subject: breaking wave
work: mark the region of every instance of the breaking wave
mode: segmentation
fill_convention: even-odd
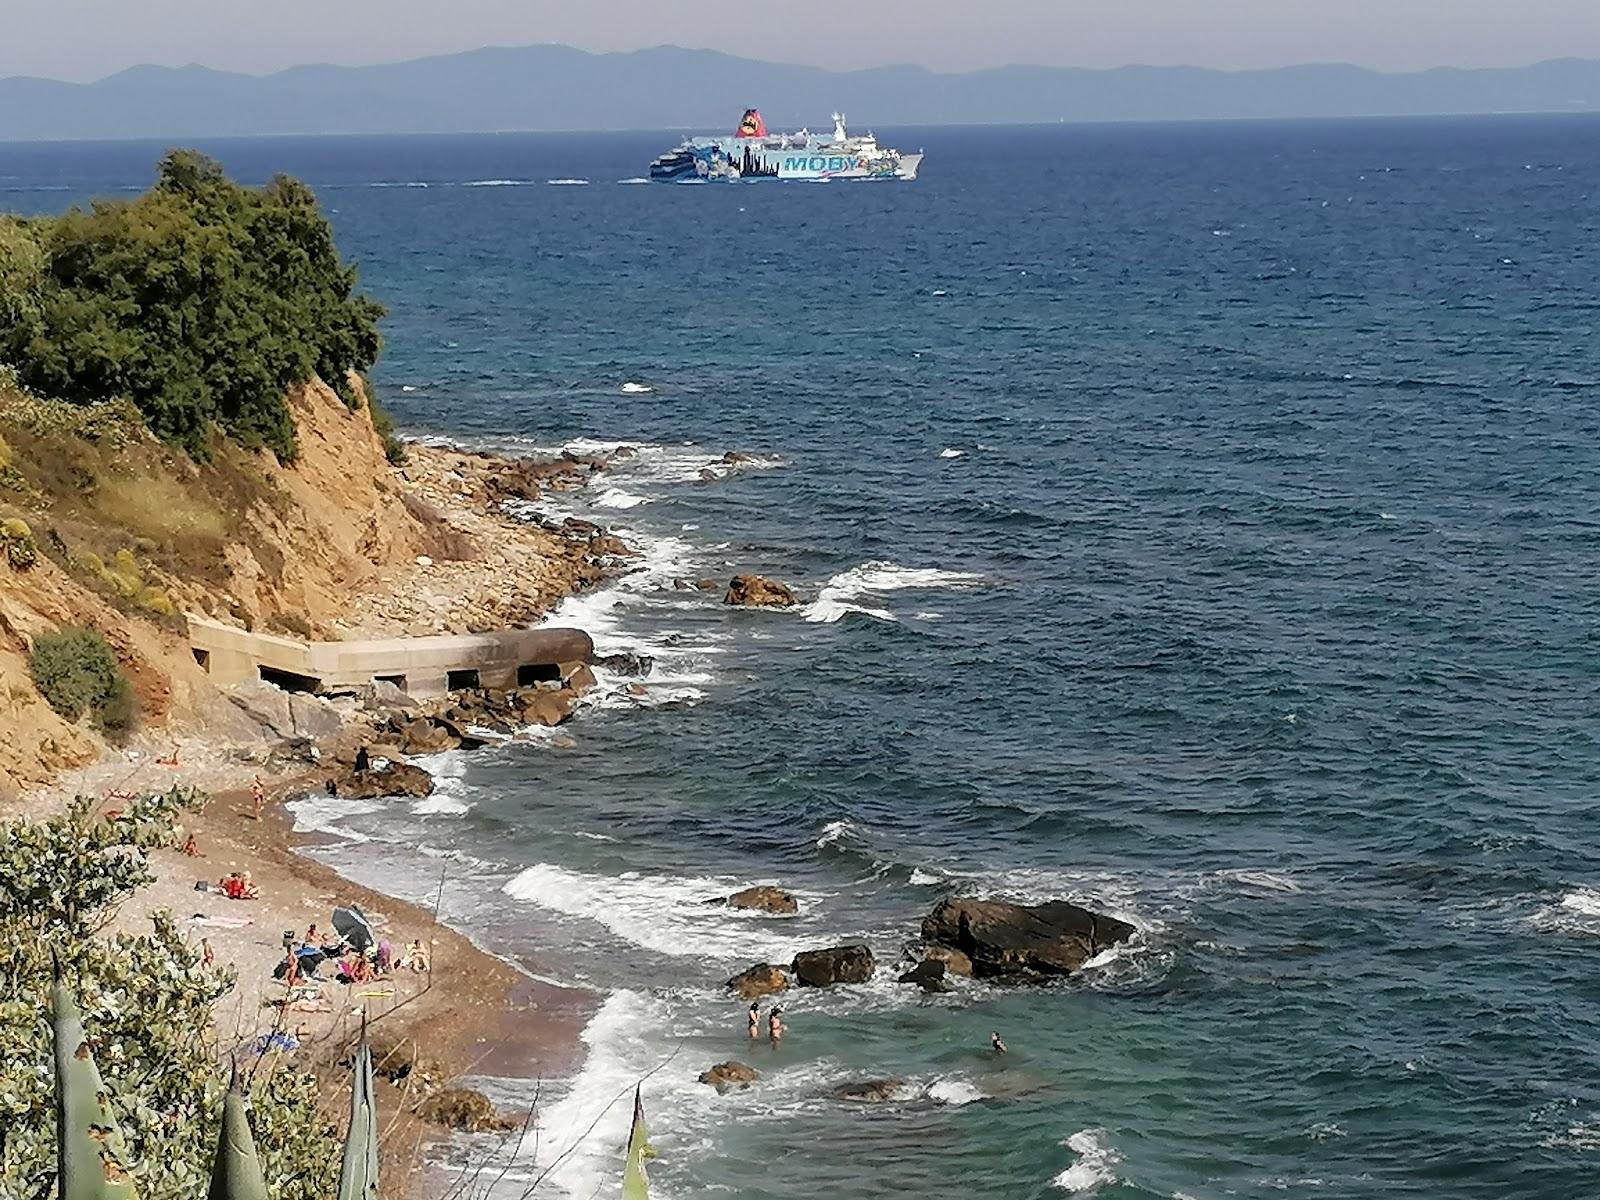
[[[816,600],[801,610],[805,620],[815,623],[834,623],[853,613],[885,621],[898,620],[888,609],[858,603],[865,598],[910,589],[927,589],[977,586],[985,582],[982,575],[929,568],[914,568],[875,559],[834,576],[820,589]]]

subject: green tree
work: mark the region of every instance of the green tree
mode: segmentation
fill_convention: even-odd
[[[131,201],[100,201],[54,218],[0,224],[0,262],[15,243],[16,262],[0,271],[0,359],[14,364],[23,383],[37,392],[84,404],[124,397],[132,401],[156,435],[200,457],[217,427],[250,446],[267,446],[285,460],[294,457],[294,428],[284,393],[318,375],[354,404],[347,376],[370,368],[380,350],[379,305],[357,292],[356,271],[340,259],[329,225],[309,187],[282,175],[263,188],[247,188],[229,180],[216,162],[190,151],[172,151],[162,161],[154,188]]]

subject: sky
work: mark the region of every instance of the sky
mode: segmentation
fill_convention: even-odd
[[[88,81],[137,64],[187,64],[260,74],[311,61],[363,65],[482,47],[558,42],[594,51],[639,49],[669,43],[770,60],[848,69],[892,63],[915,63],[941,70],[966,70],[1009,63],[1102,67],[1139,63],[1241,69],[1309,62],[1349,62],[1384,70],[1411,70],[1434,66],[1508,66],[1565,56],[1600,58],[1600,0],[806,0],[590,0],[137,0],[0,0],[0,74]]]

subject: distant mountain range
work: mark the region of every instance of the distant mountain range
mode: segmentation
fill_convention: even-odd
[[[1558,59],[1525,67],[1387,74],[1347,65],[1315,65],[1237,72],[1185,67],[1126,67],[1109,70],[1016,66],[949,75],[907,65],[846,72],[760,62],[710,51],[665,47],[629,53],[594,54],[561,45],[481,50],[364,68],[311,64],[260,77],[197,68],[136,67],[88,85],[21,77],[0,80],[0,140],[159,138],[284,134],[731,128],[743,108],[759,105],[772,127],[822,126],[836,108],[876,126],[1486,113],[1600,111],[1600,61]]]

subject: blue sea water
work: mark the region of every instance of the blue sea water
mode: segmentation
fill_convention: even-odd
[[[547,1182],[576,1197],[615,1195],[632,1081],[645,1074],[658,1192],[667,1197],[1305,1197],[1573,1198],[1600,1194],[1600,856],[1596,577],[1600,575],[1600,119],[1492,119],[884,132],[886,142],[929,152],[915,185],[619,187],[671,140],[643,135],[264,140],[206,146],[246,179],[286,170],[315,184],[368,288],[390,307],[378,389],[408,432],[511,450],[623,441],[644,451],[562,509],[615,522],[643,552],[641,571],[564,609],[603,645],[657,655],[649,697],[601,699],[569,727],[571,747],[538,741],[439,759],[440,794],[413,807],[301,811],[346,839],[325,853],[351,874],[421,895],[447,870],[446,913],[485,943],[602,996],[577,1077],[547,1086],[540,1147],[506,1177],[516,1192],[595,1124]],[[898,950],[937,899],[957,888],[1022,899],[1068,897],[1134,921],[1139,938],[1065,984],[1023,990],[971,985],[932,999],[892,982]],[[718,985],[748,963],[861,938],[885,965],[871,985],[785,997],[790,1033],[780,1050],[745,1043],[742,1010]],[[158,146],[0,146],[0,204],[33,212],[147,182]],[[808,603],[799,613],[733,611],[674,582],[745,570],[789,580]],[[797,891],[805,911],[792,921],[705,909],[703,898],[769,879]],[[825,1096],[840,1081],[888,1075],[905,1082],[896,1102],[852,1107]],[[751,1090],[719,1097],[693,1076],[731,1056],[763,1072]],[[1003,1061],[985,1052],[992,1029],[1013,1048]],[[730,469],[727,449],[763,456]]]

